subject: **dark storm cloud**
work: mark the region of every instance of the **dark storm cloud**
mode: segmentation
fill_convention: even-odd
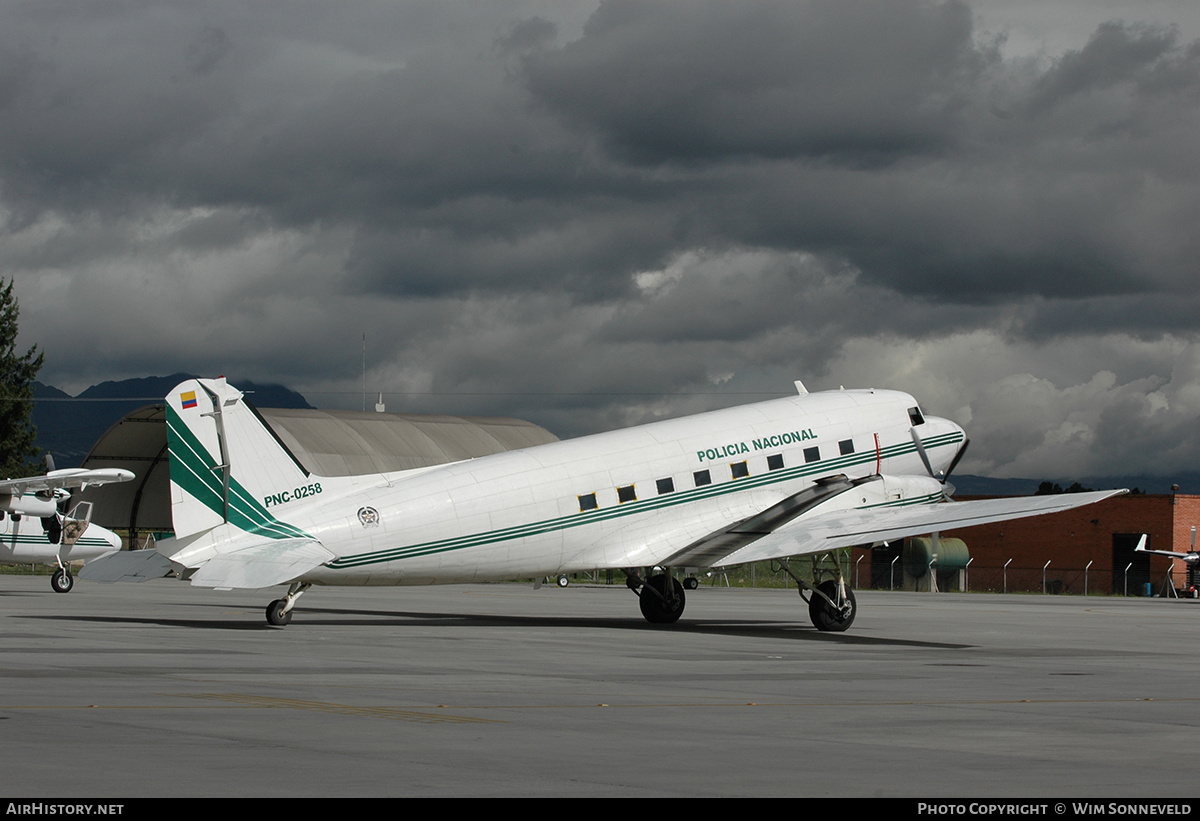
[[[1093,332],[1125,333],[1135,338],[1149,339],[1168,334],[1188,335],[1195,331],[1200,311],[1200,293],[1187,294],[1154,293],[1072,299],[1036,300],[1026,305],[1019,323],[1019,333],[1030,340],[1049,341],[1057,337]],[[1148,323],[1148,318],[1153,318],[1153,324]]]
[[[461,397],[411,409],[523,415],[572,434],[788,391],[791,379],[910,388],[983,432],[968,458],[997,471],[1040,467],[1049,458],[1091,459],[1070,443],[1103,441],[1097,426],[1158,415],[1148,430],[1175,431],[1200,412],[1193,371],[1196,261],[1199,257],[1200,44],[1170,19],[1106,21],[1055,31],[1053,49],[1015,54],[997,27],[981,30],[978,3],[899,0],[761,2],[363,2],[345,5],[299,2],[276,7],[219,2],[0,5],[0,269],[17,278],[24,332],[47,351],[47,378],[74,387],[145,372],[237,372],[309,391],[315,403],[359,405],[364,332],[369,383],[400,395]]]
[[[1181,87],[1196,91],[1194,54],[1178,55],[1178,32],[1169,28],[1149,27],[1111,22],[1101,25],[1083,48],[1065,55],[1035,83],[1029,101],[1030,110],[1037,112],[1048,109],[1067,99],[1088,93],[1102,91],[1124,83],[1135,83],[1142,93]]]
[[[1178,152],[1196,126],[1196,44],[1183,48],[1173,30],[1108,22],[1085,45],[1039,72],[1003,65],[998,44],[973,41],[970,10],[962,4],[794,2],[741,7],[724,4],[679,4],[603,3],[577,42],[527,58],[528,87],[545,107],[604,144],[615,160],[690,169],[695,181],[719,166],[723,172],[710,197],[691,201],[710,243],[839,253],[873,281],[920,295],[988,302],[1035,294],[1059,298],[1084,292],[1130,293],[1154,286],[1178,292],[1190,283],[1197,244],[1180,225],[1161,231],[1160,198],[1185,197],[1178,205],[1195,214],[1195,190],[1169,191],[1168,175],[1196,175],[1197,159]],[[1090,107],[1063,111],[1056,103],[1091,92]]]
[[[580,126],[599,133],[613,152],[637,162],[704,162],[740,157],[784,158],[813,157],[856,165],[886,163],[909,155],[940,152],[953,140],[955,114],[964,102],[961,95],[988,60],[971,41],[971,13],[965,5],[886,0],[848,4],[831,0],[805,2],[649,4],[619,0],[602,4],[587,25],[583,37],[560,50],[531,56],[526,64],[529,87],[542,102]]]
[[[227,6],[133,6],[98,25],[33,32],[5,48],[0,86],[9,124],[0,133],[2,182],[12,220],[53,209],[123,216],[156,203],[185,208],[237,209],[284,229],[348,228],[356,238],[341,274],[349,291],[426,296],[488,290],[561,288],[588,300],[629,295],[629,277],[691,249],[774,248],[842,257],[869,281],[919,296],[987,303],[1031,294],[1132,293],[1149,286],[1176,290],[1191,272],[1192,232],[1159,230],[1154,206],[1165,192],[1149,188],[1142,175],[1195,173],[1196,159],[1180,155],[1167,168],[1156,143],[1176,144],[1197,118],[1179,112],[1197,94],[1193,53],[1170,29],[1110,23],[1040,73],[1005,66],[997,44],[977,42],[966,4],[885,0],[850,5],[829,0],[774,4],[602,2],[576,40],[555,45],[560,29],[542,16],[497,12],[465,26],[462,12],[427,6],[362,6],[364,33],[353,34],[318,5],[294,16],[232,14]]]
[[[974,327],[983,319],[987,310],[948,306],[919,300],[908,300],[905,311],[896,314],[894,291],[860,282],[858,272],[847,268],[840,258],[821,258],[808,254],[740,253],[688,255],[663,272],[638,277],[644,288],[641,298],[626,305],[603,327],[603,338],[613,340],[642,340],[662,343],[701,342],[746,342],[792,327],[804,328],[805,336],[835,344],[849,326],[884,329],[917,338]]]

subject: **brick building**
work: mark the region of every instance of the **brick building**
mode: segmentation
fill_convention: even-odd
[[[942,540],[959,539],[966,547],[950,541],[942,550],[949,565],[937,573],[937,589],[1052,592],[1145,595],[1148,585],[1152,595],[1171,595],[1170,587],[1183,590],[1200,582],[1182,559],[1133,552],[1142,533],[1148,534],[1148,548],[1184,552],[1193,549],[1193,528],[1200,525],[1200,496],[1139,494],[1116,497],[1066,512],[966,528],[939,534]],[[924,571],[916,539],[865,552],[872,569],[872,586],[878,588],[929,589],[929,574]]]

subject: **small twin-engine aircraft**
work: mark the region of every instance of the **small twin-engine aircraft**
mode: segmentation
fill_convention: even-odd
[[[121,538],[114,533],[90,522],[92,504],[80,501],[68,514],[67,509],[71,496],[67,489],[132,480],[135,474],[123,469],[104,469],[92,470],[77,468],[53,470],[51,461],[51,469],[46,475],[0,481],[0,563],[58,565],[51,577],[51,588],[57,592],[69,592],[74,584],[70,562],[91,560],[121,549]]]
[[[844,631],[855,618],[855,599],[839,568],[809,582],[791,571],[785,560],[925,533],[1063,510],[1125,492],[1113,491],[950,503],[947,478],[968,444],[962,428],[945,419],[925,415],[911,395],[883,390],[842,390],[809,394],[799,382],[794,396],[440,465],[392,473],[341,477],[311,476],[242,396],[222,379],[187,380],[166,397],[173,536],[151,550],[116,553],[85,566],[84,579],[141,581],[173,574],[200,587],[256,589],[287,583],[289,592],[266,607],[270,625],[288,624],[298,597],[313,585],[414,585],[544,577],[605,569],[622,570],[646,620],[673,624],[684,611],[684,588],[674,575],[679,568],[721,567],[768,559],[779,560],[796,581],[820,630]]]

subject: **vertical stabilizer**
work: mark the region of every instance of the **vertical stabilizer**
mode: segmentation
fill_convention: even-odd
[[[180,384],[166,397],[172,516],[176,537],[184,537],[227,523],[240,529],[274,538],[293,538],[307,534],[275,518],[266,508],[272,504],[296,501],[313,493],[311,486],[320,487],[275,436],[238,390],[221,379],[192,379]]]

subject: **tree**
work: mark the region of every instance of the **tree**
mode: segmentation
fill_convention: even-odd
[[[1069,487],[1064,490],[1059,484],[1046,481],[1041,482],[1037,490],[1034,495],[1051,495],[1065,493],[1091,492],[1093,489],[1085,486],[1077,481],[1072,483]]]
[[[24,355],[17,355],[16,348],[19,308],[13,289],[12,280],[0,290],[0,478],[13,478],[38,473],[36,438],[36,431],[31,422],[32,400],[35,378],[43,363],[43,356],[34,344]]]

